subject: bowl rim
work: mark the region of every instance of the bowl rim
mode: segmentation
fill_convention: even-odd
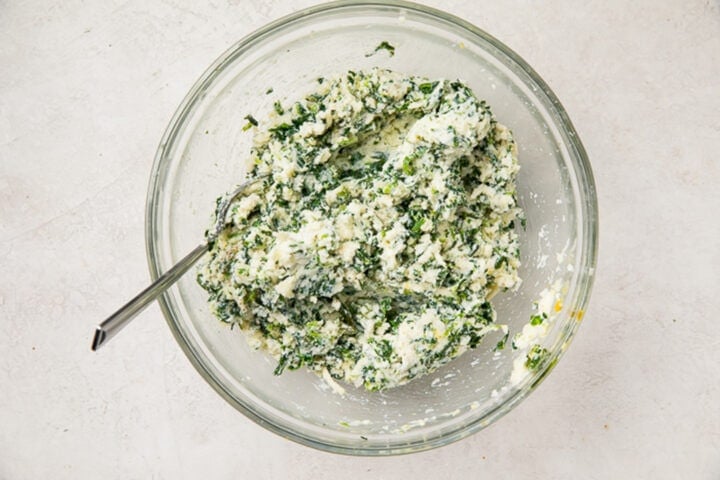
[[[580,311],[586,311],[595,275],[598,245],[598,210],[595,183],[587,153],[565,109],[547,84],[528,63],[502,42],[478,27],[456,16],[434,8],[403,0],[338,0],[303,9],[275,20],[256,30],[230,46],[208,67],[185,96],[170,120],[157,149],[151,171],[146,200],[145,225],[146,252],[151,279],[156,280],[160,274],[154,222],[161,189],[160,182],[163,178],[160,172],[167,147],[176,136],[184,118],[200,100],[201,94],[222,71],[221,67],[255,42],[279,28],[306,17],[349,8],[366,7],[398,8],[414,11],[450,23],[490,44],[517,65],[540,89],[540,93],[546,97],[561,122],[557,125],[566,136],[567,146],[575,167],[580,195],[585,201],[580,207],[582,214],[582,243],[579,250],[583,270],[579,272],[576,307]],[[566,327],[558,340],[559,348],[553,351],[528,384],[481,416],[448,432],[413,442],[381,447],[350,446],[331,443],[287,428],[265,417],[251,406],[238,400],[226,389],[213,372],[202,363],[175,322],[167,294],[163,294],[159,299],[160,308],[175,339],[191,363],[205,381],[227,402],[257,424],[283,437],[314,448],[335,453],[363,456],[396,455],[428,450],[452,443],[475,433],[496,421],[510,411],[544,380],[564,353],[574,336],[580,323],[580,318]]]

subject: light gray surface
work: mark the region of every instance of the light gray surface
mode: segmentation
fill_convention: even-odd
[[[236,40],[269,21],[313,3],[308,1],[226,2],[88,2],[50,0],[44,6],[0,1],[0,478],[301,478],[654,478],[720,478],[720,291],[720,6],[717,1],[609,2],[501,2],[432,1],[427,3],[463,17],[495,35],[525,58],[548,82],[568,110],[588,150],[596,176],[600,205],[600,259],[589,311],[571,349],[542,386],[507,417],[471,438],[441,449],[406,457],[367,459],[336,456],[301,447],[263,430],[232,409],[199,377],[173,340],[156,305],[150,308],[104,350],[93,355],[89,348],[93,326],[148,283],[143,233],[145,192],[155,146],[179,101],[209,63]]]

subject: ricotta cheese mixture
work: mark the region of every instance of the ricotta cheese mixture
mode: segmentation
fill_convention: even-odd
[[[397,386],[432,371],[476,345],[488,332],[508,330],[498,323],[490,298],[497,292],[519,287],[519,250],[515,224],[523,219],[516,200],[517,149],[510,130],[495,120],[488,105],[460,81],[433,80],[377,69],[318,79],[317,91],[290,105],[275,104],[269,119],[261,124],[249,115],[248,128],[256,129],[249,179],[266,175],[230,208],[229,226],[211,247],[209,256],[198,272],[198,282],[209,294],[210,307],[220,320],[240,327],[254,348],[266,350],[279,361],[275,373],[304,366],[325,377],[376,391]]]

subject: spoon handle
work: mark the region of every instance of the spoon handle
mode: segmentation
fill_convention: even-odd
[[[91,348],[94,352],[107,342],[153,301],[177,281],[208,249],[208,245],[204,243],[196,247],[196,248],[126,304],[97,326]]]

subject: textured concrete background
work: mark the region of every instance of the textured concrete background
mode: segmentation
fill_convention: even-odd
[[[196,373],[173,340],[156,305],[150,308],[100,355],[88,351],[93,326],[148,282],[143,231],[145,192],[152,159],[161,134],[182,97],[206,66],[232,43],[267,22],[313,3],[309,1],[180,1],[82,1],[0,2],[0,479],[75,478],[300,478],[584,478],[720,479],[720,292],[720,159],[720,4],[716,1],[472,2],[449,0],[427,2],[476,23],[516,50],[547,80],[569,112],[589,152],[597,179],[601,218],[601,244],[597,280],[586,320],[567,355],[542,386],[511,414],[479,434],[445,448],[408,457],[365,459],[330,455],[291,443],[263,430],[231,408]]]

